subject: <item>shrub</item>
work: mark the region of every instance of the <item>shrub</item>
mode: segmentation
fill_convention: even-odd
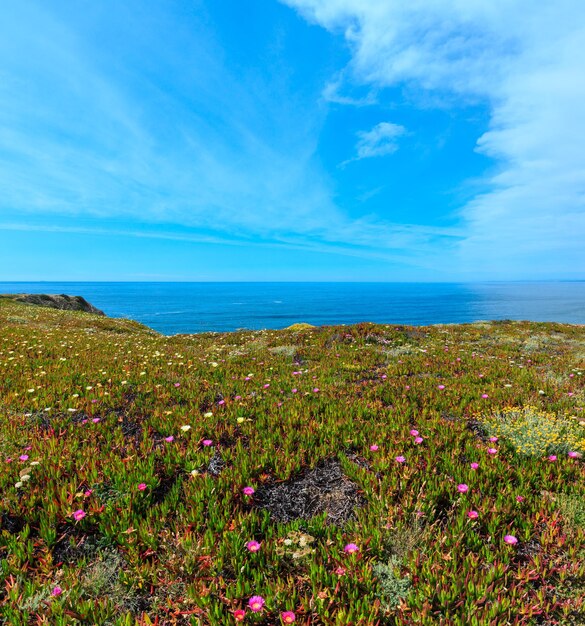
[[[520,408],[508,408],[484,421],[490,435],[495,435],[509,442],[518,454],[526,456],[540,456],[548,454],[565,454],[571,450],[585,452],[585,440],[582,433],[578,431],[579,426],[572,420],[562,415],[558,415],[541,411],[531,406]]]

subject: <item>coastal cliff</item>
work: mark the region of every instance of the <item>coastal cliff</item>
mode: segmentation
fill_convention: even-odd
[[[80,296],[73,296],[62,294],[58,295],[50,294],[3,294],[1,297],[28,304],[62,310],[75,311],[80,311],[105,316],[105,313],[92,305]]]

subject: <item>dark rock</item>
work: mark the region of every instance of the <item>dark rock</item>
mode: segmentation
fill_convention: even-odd
[[[15,301],[33,305],[63,310],[74,311],[80,311],[104,316],[106,314],[92,305],[80,296],[71,296],[63,294],[58,295],[42,294],[17,294],[5,296]]]

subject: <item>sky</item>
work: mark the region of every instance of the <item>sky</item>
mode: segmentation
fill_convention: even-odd
[[[585,3],[579,0],[534,3],[530,0],[265,0],[99,0],[13,0],[6,4],[0,24],[0,280],[259,281],[452,281],[585,279],[585,52]]]

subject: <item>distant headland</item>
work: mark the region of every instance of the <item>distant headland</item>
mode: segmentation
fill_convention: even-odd
[[[87,300],[80,296],[73,296],[62,294],[57,295],[53,294],[1,294],[0,297],[27,304],[69,311],[80,311],[105,316],[104,312],[90,304]]]

